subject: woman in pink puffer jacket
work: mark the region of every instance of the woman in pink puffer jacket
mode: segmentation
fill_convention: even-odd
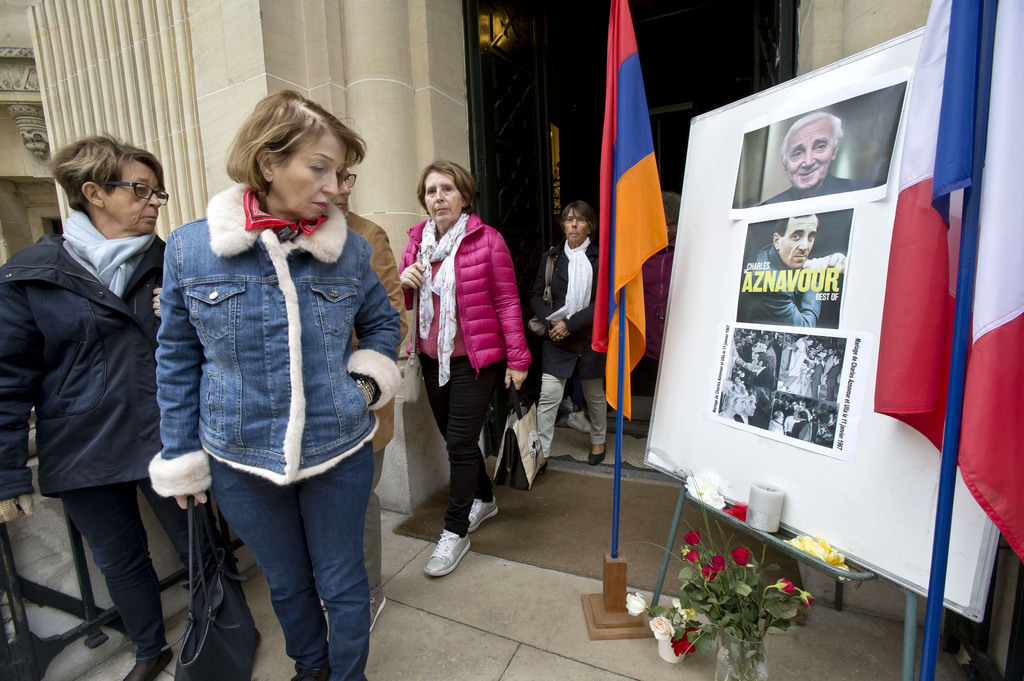
[[[476,189],[472,176],[454,162],[439,160],[424,168],[416,195],[431,218],[412,227],[402,260],[400,281],[405,291],[407,308],[413,309],[426,392],[436,422],[445,440],[451,468],[449,504],[438,545],[424,569],[429,576],[441,576],[452,572],[470,547],[469,533],[498,511],[478,440],[490,398],[499,381],[519,388],[526,377],[531,358],[526,342],[512,257],[501,235],[468,210]],[[413,308],[414,292],[419,293],[417,306]]]

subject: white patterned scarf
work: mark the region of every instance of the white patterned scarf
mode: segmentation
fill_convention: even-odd
[[[454,264],[456,252],[465,234],[469,215],[464,212],[455,224],[445,232],[438,242],[436,235],[437,231],[433,220],[428,220],[423,229],[418,261],[426,265],[423,285],[420,289],[418,317],[419,338],[427,338],[434,316],[432,293],[440,297],[439,331],[437,340],[439,372],[437,385],[444,386],[450,380],[450,360],[454,347],[454,340],[457,330],[456,307],[456,282]],[[443,260],[436,277],[432,277],[432,263]]]
[[[568,307],[566,317],[570,319],[572,315],[589,306],[590,302],[593,273],[592,266],[587,256],[586,251],[591,242],[588,236],[581,245],[574,249],[569,247],[568,241],[565,242],[564,251],[568,259],[568,285],[565,302]]]
[[[155,233],[146,235],[113,239],[108,239],[94,226],[86,212],[74,211],[70,215],[63,232],[64,242],[71,255],[114,293],[121,298],[128,282],[142,258],[145,250],[151,245],[155,238]]]

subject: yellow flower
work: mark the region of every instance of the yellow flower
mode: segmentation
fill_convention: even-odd
[[[827,541],[820,537],[814,538],[806,536],[797,536],[787,542],[795,547],[816,557],[833,566],[843,570],[849,570],[845,563],[845,556],[831,547]]]

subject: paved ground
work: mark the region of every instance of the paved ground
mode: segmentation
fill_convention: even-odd
[[[373,631],[367,676],[373,680],[518,681],[556,679],[560,681],[658,680],[669,678],[709,680],[714,678],[713,655],[694,656],[675,666],[659,659],[654,639],[594,642],[588,638],[579,595],[601,592],[601,582],[469,552],[456,571],[441,579],[429,579],[421,570],[433,549],[432,543],[393,534],[391,530],[404,516],[385,511],[384,572],[387,603]],[[900,679],[903,623],[850,611],[837,612],[822,604],[813,607],[806,623],[770,640],[771,681],[822,679],[833,681]],[[73,650],[82,646],[76,642],[52,663],[47,680],[121,681],[134,662],[132,646],[115,634],[110,641],[88,655]],[[270,606],[266,582],[256,568],[249,568],[246,591],[263,638],[256,662],[255,681],[287,681],[293,673],[291,662],[283,653],[283,640]],[[938,681],[958,681],[964,678],[951,656],[941,656]],[[168,618],[169,635],[177,637],[183,625],[183,612]],[[172,665],[158,679],[172,681]],[[167,597],[177,604],[182,600],[171,588]],[[501,513],[487,522],[501,523]]]

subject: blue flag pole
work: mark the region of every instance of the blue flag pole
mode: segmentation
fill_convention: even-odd
[[[621,474],[621,452],[623,421],[623,408],[624,400],[623,393],[625,369],[625,340],[622,333],[626,323],[625,308],[625,288],[621,289],[618,311],[619,320],[618,335],[617,398],[615,444],[615,462],[614,466],[612,539],[611,558],[618,559],[618,541]]]
[[[949,549],[952,514],[961,429],[968,354],[972,325],[974,289],[980,227],[980,207],[982,174],[985,157],[997,0],[981,0],[980,38],[978,47],[971,177],[971,185],[964,191],[964,214],[961,231],[949,383],[944,426],[943,445],[923,643],[919,676],[919,681],[933,681],[937,662]]]

